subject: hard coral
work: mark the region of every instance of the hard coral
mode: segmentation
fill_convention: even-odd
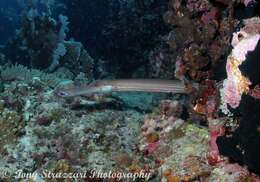
[[[0,154],[3,158],[5,155],[4,155],[6,152],[6,146],[15,144],[16,143],[19,136],[23,132],[24,126],[23,118],[16,112],[5,109],[4,111],[1,111],[0,118],[0,136],[1,134],[0,143]]]
[[[165,140],[165,135],[166,135],[171,132],[174,128],[178,126],[183,122],[179,117],[181,116],[182,112],[182,108],[181,104],[177,101],[173,101],[167,100],[166,101],[162,101],[159,108],[160,109],[160,113],[159,115],[151,116],[146,116],[144,121],[144,125],[142,127],[142,132],[140,142],[140,149],[148,153],[149,154],[153,153],[163,142],[164,138]]]
[[[168,179],[168,180],[173,179],[181,181],[191,181],[198,178],[207,178],[209,175],[212,167],[208,165],[205,158],[207,149],[207,131],[203,129],[198,128],[193,125],[187,125],[183,127],[184,134],[182,137],[175,139],[170,142],[171,146],[170,147],[172,150],[170,155],[166,158],[165,162],[161,165],[160,169],[163,173],[163,180]]]

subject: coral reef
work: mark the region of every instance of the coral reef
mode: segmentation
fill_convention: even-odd
[[[232,41],[232,34],[236,29],[241,27],[240,19],[245,15],[247,10],[243,2],[235,1],[230,2],[224,1],[219,1],[215,4],[213,1],[203,0],[196,1],[190,0],[187,1],[173,0],[169,2],[169,9],[164,15],[164,21],[171,27],[171,31],[163,37],[160,45],[150,53],[150,76],[171,79],[177,78],[183,80],[188,80],[199,83],[198,90],[192,93],[192,107],[196,112],[212,118],[216,117],[218,106],[219,94],[213,91],[217,88],[216,82],[223,80],[226,74],[224,68],[230,49],[230,40],[233,46],[238,42],[238,37],[235,35]],[[242,93],[248,91],[248,87],[250,82],[241,75],[239,77],[239,71],[233,71],[232,75],[236,75],[240,81],[236,83],[224,82],[224,92],[228,101],[227,95],[237,95],[229,99],[231,106],[237,107]],[[240,34],[245,34],[245,36],[256,35],[257,25],[253,25],[256,18],[250,20],[246,20],[248,25],[247,28],[241,29]],[[238,47],[232,51],[237,56],[241,56],[241,50],[246,51],[246,47],[242,47],[237,45]],[[243,62],[237,63],[233,61],[228,61],[227,67],[237,67]],[[256,14],[256,6],[254,2],[250,11],[252,16]],[[255,43],[251,49],[254,49],[258,38],[256,37],[251,40]],[[227,71],[228,77],[231,77],[231,71]],[[245,9],[241,10],[243,6]],[[241,87],[236,89],[234,87]],[[248,43],[243,45],[249,45]],[[232,58],[230,56],[228,60]]]
[[[251,17],[257,14],[256,10],[257,4],[253,1],[249,2],[243,1],[219,1],[216,3],[207,0],[195,1],[190,0],[186,1],[173,0],[169,2],[169,10],[165,13],[164,18],[165,22],[171,26],[171,32],[163,37],[163,42],[151,53],[150,60],[150,69],[151,77],[172,78],[178,78],[187,82],[189,88],[189,82],[197,82],[198,86],[191,92],[190,103],[191,108],[189,109],[190,119],[198,119],[206,121],[209,127],[210,136],[208,156],[207,159],[209,164],[218,166],[226,162],[221,153],[232,158],[230,159],[243,164],[251,165],[250,169],[254,171],[260,170],[256,163],[252,162],[250,159],[254,154],[256,159],[260,151],[253,152],[249,145],[259,139],[251,130],[257,126],[257,114],[253,114],[257,110],[251,111],[251,117],[242,105],[240,107],[242,95],[247,94],[257,99],[259,98],[259,71],[257,71],[259,64],[256,60],[259,59],[258,43],[259,37],[259,18]],[[227,73],[227,78],[224,82],[221,92],[221,110],[226,114],[231,114],[236,107],[238,111],[234,112],[237,118],[228,122],[221,119],[218,112],[219,106],[219,94],[217,90],[222,83],[215,83],[224,79]],[[252,124],[247,128],[241,123],[247,119],[252,120]],[[249,142],[245,137],[252,132],[252,142]],[[168,180],[177,180],[176,176],[170,175]],[[159,145],[151,145],[153,152]],[[230,50],[230,41],[234,49]],[[226,74],[223,68],[226,62]],[[238,145],[244,149],[235,149]],[[152,134],[152,139],[159,139]],[[242,20],[245,18],[252,18],[248,19]],[[243,142],[243,147],[240,146]],[[256,107],[258,108],[256,100]]]
[[[142,170],[149,172],[156,178],[168,179],[173,178],[190,180],[200,177],[210,177],[212,168],[207,162],[207,157],[209,133],[206,128],[200,128],[194,124],[187,123],[182,119],[184,110],[182,101],[163,100],[153,114],[145,116],[137,111],[131,110],[122,111],[106,109],[95,110],[84,107],[73,107],[74,103],[86,99],[81,97],[66,100],[55,97],[53,90],[65,81],[70,81],[56,75],[34,70],[29,70],[19,65],[1,68],[3,91],[0,95],[1,105],[1,132],[10,131],[4,134],[8,139],[1,137],[1,169],[13,174],[18,170],[37,172],[45,170],[55,172],[90,171],[94,169],[100,169],[104,171],[125,172],[134,172]],[[14,69],[23,70],[12,77],[6,73]],[[47,80],[54,76],[57,82],[56,87]],[[177,167],[184,170],[177,171]],[[9,180],[14,180],[11,175]],[[37,81],[32,77],[38,77]],[[38,181],[41,176],[37,176]]]
[[[256,17],[259,4],[253,0],[170,0],[167,7],[167,1],[151,0],[98,0],[94,1],[76,0],[49,1],[35,0],[20,0],[21,26],[14,37],[4,46],[0,45],[0,181],[34,181],[38,182],[81,181],[131,181],[133,179],[117,177],[108,180],[101,177],[89,178],[93,171],[110,172],[115,175],[145,173],[150,175],[136,178],[132,181],[159,181],[165,182],[196,181],[228,182],[260,181],[259,135],[260,127],[260,71],[260,19]],[[82,172],[86,174],[82,179],[52,178],[45,179],[41,174],[46,172],[71,174]],[[95,92],[99,89],[106,91],[110,85],[116,91],[134,91],[131,93]],[[19,179],[14,177],[17,171],[37,174]],[[137,91],[165,91],[165,94],[141,93]],[[169,89],[182,91],[177,94],[168,93]],[[166,80],[151,80],[138,78],[161,78]],[[117,77],[127,77],[130,79],[117,79]],[[0,14],[6,15],[4,10],[0,10]]]
[[[169,34],[164,37],[165,43],[167,44],[157,51],[159,56],[161,51],[161,60],[151,60],[151,66],[152,68],[157,66],[156,70],[160,69],[164,70],[158,75],[153,75],[157,77],[165,77],[164,74],[169,72],[173,72],[172,65],[178,64],[176,72],[176,75],[168,75],[168,76],[180,78],[184,76],[200,83],[204,79],[212,79],[212,72],[217,65],[221,63],[228,52],[229,42],[231,38],[231,34],[234,30],[238,22],[233,17],[231,10],[232,8],[228,6],[222,9],[208,1],[187,1],[185,4],[178,0],[170,1],[170,9],[165,13],[164,18],[165,22],[174,27]],[[171,54],[170,57],[166,53]],[[156,65],[161,65],[160,68]]]
[[[53,84],[47,80],[51,78],[56,78],[57,85],[60,85],[64,80],[53,74],[47,74],[40,71],[33,70],[29,70],[19,65],[2,68],[1,75],[4,88],[0,94],[1,106],[0,124],[1,140],[1,169],[5,166],[4,170],[13,175],[16,170],[35,171],[47,170],[54,171],[59,171],[61,165],[66,165],[71,166],[71,169],[79,169],[75,167],[80,165],[82,171],[90,171],[96,168],[107,170],[126,170],[125,168],[119,169],[114,168],[114,164],[118,159],[113,158],[119,151],[133,156],[136,149],[137,138],[140,126],[140,122],[143,118],[142,114],[135,111],[125,111],[101,110],[98,112],[84,109],[71,109],[69,101],[61,100],[53,95]],[[11,77],[7,72],[16,69],[22,71],[16,74]],[[38,76],[36,80],[30,78]],[[26,76],[25,80],[21,76]]]
[[[165,100],[161,102],[159,108],[160,109],[144,117],[144,123],[141,129],[139,148],[144,154],[145,156],[154,162],[149,164],[152,165],[153,173],[156,174],[155,170],[159,170],[160,181],[192,181],[197,179],[201,181],[211,181],[216,182],[220,180],[229,182],[236,181],[250,180],[255,181],[260,180],[256,175],[251,173],[245,168],[236,163],[230,164],[227,159],[224,158],[220,155],[216,141],[218,137],[225,134],[224,125],[228,121],[224,118],[215,119],[210,121],[210,129],[205,128],[185,121],[180,118],[182,111],[182,105],[176,101]]]
[[[222,158],[218,160],[219,152],[216,146],[217,137],[223,135],[221,128],[226,121],[222,119],[211,120],[210,131],[205,127],[201,127],[190,120],[186,121],[184,102],[183,97],[176,97],[180,100],[163,100],[153,112],[147,115],[128,108],[123,111],[106,108],[111,105],[104,105],[100,108],[95,106],[91,108],[86,107],[86,99],[91,99],[83,96],[79,96],[75,98],[62,99],[55,96],[55,88],[72,84],[76,82],[53,73],[47,74],[37,70],[29,70],[19,65],[9,67],[1,67],[3,90],[0,94],[0,132],[4,133],[0,140],[1,144],[0,152],[1,158],[0,162],[1,170],[8,171],[10,181],[15,181],[12,175],[18,170],[40,173],[41,171],[60,172],[86,172],[90,174],[92,169],[99,169],[103,171],[113,171],[114,173],[125,172],[135,173],[139,171],[149,172],[151,179],[162,181],[183,180],[190,181],[196,179],[201,179],[217,181],[220,177],[227,181],[239,181],[243,179],[258,179],[254,175],[236,164],[229,164]],[[11,76],[7,72],[16,69],[23,71],[18,74]],[[48,79],[53,77],[57,78],[55,86]],[[35,176],[32,181],[42,180],[41,176]],[[90,98],[98,99],[97,95]],[[53,181],[58,179],[45,179]]]
[[[260,23],[259,18],[253,18],[244,21],[244,25],[238,33],[234,33],[232,44],[234,47],[227,61],[227,68],[226,66],[228,77],[224,84],[222,101],[224,105],[222,108],[225,112],[233,113],[235,115],[240,115],[238,127],[230,133],[217,139],[217,143],[219,147],[220,153],[229,157],[233,160],[242,164],[245,164],[251,170],[259,173],[260,169],[259,162],[259,155],[260,151],[255,147],[260,140],[258,133],[259,123],[259,98],[257,93],[259,82],[259,70],[259,64],[257,60],[259,59],[259,39]]]

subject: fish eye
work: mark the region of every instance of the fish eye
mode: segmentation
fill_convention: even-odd
[[[238,26],[235,28],[235,32],[239,32],[241,28]]]
[[[63,91],[58,91],[57,94],[58,96],[63,97],[69,96],[69,94],[67,92]]]

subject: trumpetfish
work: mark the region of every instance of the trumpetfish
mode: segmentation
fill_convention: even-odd
[[[163,93],[187,93],[187,89],[184,82],[183,82],[179,80],[171,80],[151,79],[118,79],[114,80],[98,80],[94,82],[87,85],[75,86],[71,88],[63,89],[58,89],[55,91],[55,95],[61,97],[66,98],[78,96],[83,95],[90,95],[98,93],[103,94],[115,92],[126,91],[154,92]]]

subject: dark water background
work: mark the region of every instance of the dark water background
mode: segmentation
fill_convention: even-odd
[[[72,38],[82,43],[89,53],[95,59],[100,59],[105,60],[110,65],[114,65],[109,68],[119,77],[129,77],[136,70],[141,67],[145,67],[148,61],[148,53],[157,45],[160,40],[160,36],[166,33],[168,28],[163,21],[162,16],[167,9],[168,0],[136,0],[132,1],[116,0],[56,0],[55,3],[50,5],[51,13],[52,18],[57,19],[59,14],[63,14],[69,18],[69,30],[67,37]],[[26,5],[31,1],[27,0],[0,0],[0,45],[4,45],[15,36],[15,32],[20,28],[22,17],[22,12],[26,11]],[[44,8],[39,0],[37,9],[45,12]]]
[[[15,35],[15,31],[18,27],[19,29],[19,20],[20,14],[22,10],[17,1],[15,0],[1,0],[0,3],[0,44],[2,45],[6,43],[8,39]]]

